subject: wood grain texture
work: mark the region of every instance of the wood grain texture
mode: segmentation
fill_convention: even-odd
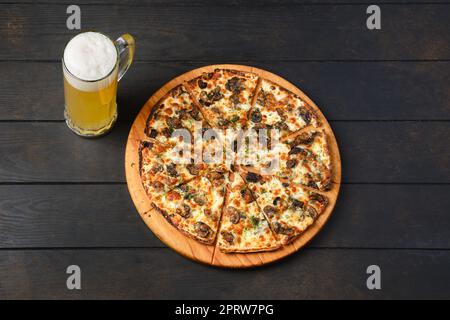
[[[0,185],[0,248],[96,248],[100,247],[111,248],[164,247],[165,245],[157,239],[141,220],[132,202],[125,184],[116,185]],[[308,248],[414,248],[431,249],[435,248],[450,249],[450,220],[448,216],[450,185],[356,185],[341,185],[340,197],[329,224],[309,243]]]
[[[89,140],[77,137],[66,127],[65,123],[0,123],[0,182],[125,182],[123,159],[128,132],[131,125],[119,118],[118,123],[111,133],[101,139]],[[450,134],[450,127],[447,122],[416,122],[412,121],[400,122],[330,122],[341,149],[343,172],[343,182],[348,183],[450,183],[450,141],[446,139]]]
[[[341,178],[341,167],[339,151],[333,132],[325,118],[315,103],[300,90],[283,78],[264,70],[242,65],[211,65],[192,70],[170,81],[150,97],[139,113],[131,127],[127,143],[125,158],[125,167],[127,184],[132,198],[140,215],[148,226],[160,240],[182,255],[196,261],[217,266],[231,268],[242,268],[259,266],[279,260],[297,251],[312,239],[320,230],[329,218],[335,205],[338,196]],[[274,251],[253,253],[223,253],[215,246],[205,245],[185,236],[166,221],[157,211],[152,209],[149,199],[142,185],[139,169],[139,148],[141,140],[147,140],[145,134],[146,122],[151,111],[165,94],[182,83],[189,81],[205,73],[214,71],[216,68],[237,70],[254,73],[263,79],[269,80],[295,93],[312,108],[319,118],[323,130],[327,133],[328,145],[331,161],[331,177],[332,187],[326,194],[329,202],[326,208],[313,224],[303,234],[290,244]]]
[[[450,98],[450,61],[432,62],[266,62],[256,61],[251,64],[278,74],[301,88],[321,106],[321,110],[329,120],[450,120],[450,106],[448,102]],[[0,120],[63,120],[63,87],[61,66],[59,62],[0,62],[0,68],[4,75],[0,79],[0,104],[2,108]],[[142,106],[148,98],[149,92],[155,92],[164,83],[178,75],[206,64],[199,62],[135,62],[119,85],[118,99],[120,119],[129,121],[133,120]],[[18,88],[26,89],[27,95],[18,93]]]
[[[367,298],[449,298],[449,191],[450,186],[448,129],[449,111],[449,0],[410,5],[406,0],[385,0],[381,2],[383,28],[379,33],[365,30],[367,0],[348,0],[343,3],[333,0],[220,0],[213,5],[207,0],[80,0],[84,28],[96,28],[115,36],[129,31],[138,38],[137,60],[120,85],[118,101],[120,110],[119,123],[110,135],[98,140],[83,140],[72,135],[63,123],[0,123],[0,249],[0,298],[188,298],[246,298],[250,299]],[[279,74],[300,87],[320,105],[337,135],[343,157],[344,183],[332,220],[303,252],[271,266],[241,272],[209,268],[190,262],[168,249],[130,248],[163,246],[139,219],[124,184],[98,185],[125,181],[122,160],[126,138],[131,122],[150,93],[176,75],[202,65],[230,61],[257,66]],[[74,32],[65,30],[66,2],[58,0],[0,0],[0,67],[4,73],[0,81],[0,121],[62,120],[62,80],[59,60],[63,45]],[[83,291],[68,291],[65,286],[67,265],[79,263],[83,271]],[[376,263],[382,267],[383,291],[366,290],[366,266]],[[418,120],[414,122],[355,122],[351,120]],[[89,248],[72,250],[36,250],[40,247],[60,247]],[[423,248],[428,250],[395,250],[391,248]],[[128,247],[116,251],[110,247]]]
[[[449,4],[416,5],[400,5],[383,6],[383,28],[379,31],[369,31],[366,26],[366,5],[256,6],[212,6],[208,7],[160,6],[131,6],[125,8],[120,5],[83,6],[83,30],[100,30],[114,37],[126,32],[135,36],[137,41],[136,60],[199,60],[227,62],[262,59],[269,60],[316,60],[445,59],[450,59]],[[3,40],[0,44],[0,60],[59,60],[65,43],[76,32],[65,29],[66,5],[46,4],[29,5],[1,4],[0,9],[0,34]]]
[[[352,5],[371,4],[374,2],[370,0],[347,0],[344,2],[336,0],[214,0],[213,2],[210,0],[128,0],[95,0],[91,1],[87,0],[78,0],[76,4],[89,5],[108,4],[110,5],[115,4],[127,7],[128,6],[168,6],[191,7],[196,7],[203,6],[207,7],[218,6],[249,6],[253,7],[264,6],[277,6],[322,5]],[[39,0],[35,1],[29,0],[15,0],[14,3],[21,4],[49,4],[47,3],[66,5],[68,1],[62,0]],[[376,3],[380,5],[389,4],[425,4],[425,1],[397,0],[383,0]],[[450,3],[448,0],[433,0],[433,3]],[[11,0],[0,0],[0,3],[11,3]]]
[[[68,299],[224,299],[381,299],[402,299],[409,298],[444,299],[450,297],[450,276],[448,269],[450,262],[450,252],[438,250],[354,250],[305,249],[301,254],[294,255],[278,263],[249,271],[226,270],[204,266],[185,259],[168,249],[137,249],[133,250],[64,250],[56,251],[48,250],[0,251],[0,274],[9,276],[3,278],[0,287],[0,299],[25,298]],[[72,264],[78,264],[82,271],[82,290],[66,290],[66,267]],[[368,290],[366,286],[366,268],[374,263],[382,268],[382,290]]]

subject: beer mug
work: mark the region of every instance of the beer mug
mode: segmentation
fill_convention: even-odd
[[[135,49],[135,42],[133,37],[128,34],[123,35],[114,41],[104,34],[97,32],[85,32],[75,36],[65,45],[62,61],[64,80],[65,110],[64,114],[68,127],[78,135],[88,137],[93,137],[101,135],[109,131],[117,120],[117,109],[116,98],[118,81],[122,78],[132,63]]]

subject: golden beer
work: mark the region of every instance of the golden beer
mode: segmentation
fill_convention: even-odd
[[[64,81],[64,86],[66,109],[66,118],[70,121],[70,125],[75,128],[83,135],[87,135],[92,132],[93,134],[99,130],[108,130],[113,124],[117,116],[116,94],[117,92],[117,81],[111,83],[107,86],[96,91],[85,91],[78,89],[70,84],[65,78]]]
[[[63,63],[65,105],[65,117],[67,125],[76,133],[82,136],[98,136],[108,131],[116,121],[117,115],[117,109],[116,98],[118,81],[127,70],[131,63],[134,52],[134,39],[129,35],[124,35],[115,42],[102,34],[93,32],[81,33],[68,42],[64,52]]]

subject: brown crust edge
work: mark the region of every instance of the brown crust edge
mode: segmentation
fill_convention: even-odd
[[[217,237],[217,230],[214,234],[214,237],[210,240],[206,240],[197,236],[194,235],[181,228],[176,224],[174,223],[167,212],[159,207],[153,202],[152,203],[152,208],[159,213],[175,228],[183,234],[188,237],[204,244],[210,245],[214,244],[215,240]]]

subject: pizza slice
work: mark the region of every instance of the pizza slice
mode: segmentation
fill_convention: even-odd
[[[324,191],[330,189],[331,185],[331,162],[326,133],[322,130],[311,130],[313,131],[303,132],[295,137],[284,142],[283,145],[284,152],[280,152],[280,162],[278,174],[281,178],[286,178],[294,183],[301,184],[306,186]]]
[[[300,184],[323,191],[328,190],[331,186],[331,162],[326,133],[323,130],[313,129],[307,131],[303,131],[291,138],[271,145],[270,148],[262,148],[257,146],[253,149],[249,149],[250,162],[239,163],[250,171],[257,172],[266,175],[274,175],[297,184]]]
[[[280,136],[285,137],[307,126],[317,127],[319,124],[318,118],[313,110],[308,104],[295,94],[268,80],[262,79],[256,95],[256,101],[249,115],[250,127],[255,129],[268,128],[280,130]]]
[[[198,77],[191,80],[187,83],[187,87],[200,107],[203,114],[208,121],[213,127],[222,129],[231,128],[237,129],[244,128],[247,123],[247,114],[250,109],[254,93],[258,80],[258,76],[252,73],[234,70],[222,69],[217,69],[212,72],[205,73]]]
[[[156,142],[142,141],[139,148],[139,167],[142,183],[145,190],[150,197],[156,194],[161,194],[170,190],[180,184],[196,177],[202,174],[208,167],[204,164],[195,164],[191,163],[185,164],[177,162],[175,155],[173,155],[170,147],[164,146]]]
[[[317,218],[325,209],[328,203],[327,197],[296,184],[284,182],[278,178],[273,176],[264,176],[249,172],[242,172],[244,178],[249,188],[254,195],[259,206],[269,221],[274,231],[284,245],[289,243],[305,231]]]
[[[225,203],[223,210],[220,231],[218,238],[218,246],[221,251],[226,252],[254,252],[274,250],[280,247],[280,244],[270,228],[268,223],[258,206],[252,194],[239,174],[235,173],[230,178]]]
[[[206,244],[213,244],[216,238],[220,218],[225,194],[225,190],[228,177],[228,171],[212,171],[203,176],[195,178],[186,183],[180,185],[167,192],[156,197],[152,201],[152,206],[160,213],[176,228],[184,234],[194,239]]]
[[[193,140],[195,131],[210,127],[209,126],[198,109],[195,105],[189,94],[183,85],[179,85],[167,93],[152,110],[147,120],[145,132],[149,138],[154,139],[163,144],[174,145],[184,142],[182,135],[176,135],[173,133],[177,130],[183,135],[182,128],[189,137],[191,144]]]

